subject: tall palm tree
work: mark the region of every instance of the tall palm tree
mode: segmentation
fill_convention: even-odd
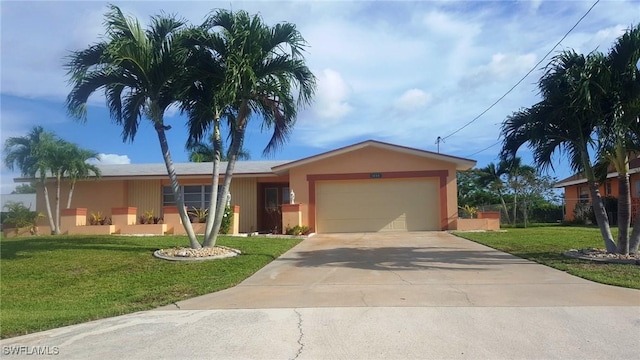
[[[615,253],[616,245],[611,234],[606,212],[594,173],[589,153],[595,144],[594,134],[601,121],[598,113],[593,107],[585,106],[581,100],[586,88],[598,86],[584,77],[591,73],[601,60],[598,54],[581,55],[570,49],[555,56],[548,65],[539,85],[542,100],[530,108],[523,109],[509,116],[502,127],[503,143],[501,157],[507,159],[515,157],[519,148],[526,144],[532,149],[535,164],[543,170],[553,168],[552,157],[556,154],[567,156],[572,171],[584,173],[589,185],[594,211],[607,251]]]
[[[70,157],[71,161],[64,170],[65,176],[69,179],[70,183],[69,193],[66,208],[71,208],[72,199],[76,182],[81,179],[86,179],[92,175],[97,178],[101,176],[101,170],[96,166],[86,161],[94,159],[99,160],[99,154],[90,150],[80,148],[76,146],[75,148],[71,149],[72,153]]]
[[[252,16],[244,11],[217,10],[208,17],[201,27],[207,33],[200,44],[214,55],[198,57],[204,60],[204,64],[195,66],[197,70],[212,69],[210,87],[203,86],[204,98],[212,99],[209,111],[190,111],[191,136],[197,140],[201,138],[205,129],[213,126],[215,157],[219,159],[221,146],[219,121],[224,119],[229,125],[231,142],[228,154],[228,161],[223,184],[222,194],[228,193],[235,165],[242,148],[247,127],[251,119],[261,119],[261,129],[271,130],[273,135],[262,153],[267,156],[286,142],[295,122],[298,108],[310,103],[315,90],[315,77],[307,67],[302,53],[306,46],[306,42],[293,24],[281,23],[269,28],[257,14]],[[204,246],[214,246],[224,213],[223,198],[211,201],[212,229],[206,233]],[[213,99],[210,94],[217,94]],[[292,93],[297,93],[296,99]]]
[[[631,195],[629,179],[629,152],[640,150],[640,125],[638,121],[640,114],[640,72],[638,65],[640,58],[640,24],[627,30],[622,36],[618,38],[601,64],[598,93],[590,93],[586,101],[594,99],[604,114],[604,122],[599,131],[599,158],[603,165],[612,165],[618,173],[619,192],[618,201],[618,243],[617,252],[621,254],[636,253],[640,242],[640,225],[638,220],[634,225],[634,230],[629,239],[629,232],[631,213]]]
[[[187,214],[165,132],[172,127],[165,124],[164,115],[168,107],[177,101],[177,85],[184,68],[183,50],[174,42],[175,38],[184,27],[185,23],[174,16],[153,16],[148,27],[145,31],[136,18],[125,16],[117,6],[111,4],[105,16],[106,35],[104,40],[88,47],[87,49],[73,52],[69,57],[67,67],[72,89],[67,98],[67,106],[71,115],[86,122],[87,114],[87,99],[97,91],[103,90],[111,116],[114,122],[122,127],[123,141],[133,141],[142,118],[148,119],[156,131],[179,214],[188,236],[191,248],[200,248]]]

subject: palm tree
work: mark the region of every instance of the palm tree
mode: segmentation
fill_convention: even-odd
[[[215,150],[213,145],[215,142],[215,138],[213,134],[210,137],[211,144],[205,142],[199,141],[192,143],[188,144],[186,149],[190,151],[189,158],[189,162],[213,162],[215,155]],[[238,160],[250,160],[250,154],[246,149],[242,149],[238,155]],[[228,161],[228,149],[225,154],[220,156],[220,161],[224,162]],[[224,148],[224,144],[221,142],[221,148]]]
[[[615,253],[616,245],[612,237],[606,212],[594,173],[589,154],[589,150],[595,145],[594,133],[601,121],[597,109],[586,105],[582,101],[585,91],[598,85],[588,77],[601,61],[599,54],[590,54],[586,57],[571,50],[566,50],[555,56],[548,65],[545,73],[539,82],[539,86],[542,100],[530,108],[520,110],[508,117],[502,127],[503,145],[500,156],[504,159],[514,158],[519,148],[526,144],[531,148],[535,164],[542,170],[553,168],[552,161],[553,154],[567,155],[572,171],[584,173],[589,185],[594,211],[607,251]]]
[[[502,175],[504,175],[504,169],[492,162],[486,166],[479,169],[481,175],[479,180],[481,188],[482,187],[488,188],[497,194],[501,202],[503,208],[507,223],[511,222],[508,209],[505,202],[504,197],[504,192],[505,188],[503,178],[502,180]]]
[[[599,76],[600,92],[595,94],[591,93],[588,99],[595,99],[604,113],[604,122],[599,131],[599,158],[603,166],[612,165],[618,173],[619,190],[618,203],[618,243],[617,252],[621,254],[637,253],[640,242],[640,223],[636,221],[630,239],[629,234],[631,211],[631,195],[629,179],[629,151],[640,151],[640,125],[637,120],[640,115],[640,71],[637,66],[640,59],[640,24],[628,30],[620,37],[616,41],[601,65]]]
[[[67,106],[71,115],[86,122],[87,114],[87,99],[98,90],[103,90],[111,116],[114,122],[122,127],[123,141],[134,141],[142,117],[146,118],[152,123],[157,134],[161,150],[180,217],[187,233],[192,248],[200,248],[187,214],[165,132],[172,128],[164,123],[164,115],[168,107],[177,101],[177,85],[184,68],[183,50],[174,41],[180,30],[184,28],[185,23],[174,16],[153,16],[146,32],[135,18],[126,17],[116,5],[110,5],[110,9],[105,16],[106,35],[104,40],[88,47],[87,49],[73,52],[69,57],[67,67],[72,89],[67,98]]]
[[[60,235],[60,200],[61,184],[65,177],[69,176],[74,183],[81,169],[91,169],[96,167],[86,164],[81,167],[77,161],[84,161],[83,156],[94,155],[91,151],[80,148],[75,144],[59,139],[55,134],[48,132],[38,126],[33,128],[27,136],[8,138],[5,143],[5,165],[12,170],[16,165],[20,168],[22,175],[38,179],[42,183],[47,213],[52,233]],[[47,181],[48,176],[54,177],[56,186],[55,197],[55,215],[52,210]]]
[[[71,161],[64,170],[64,174],[69,178],[70,182],[69,194],[66,208],[71,208],[71,204],[76,182],[81,179],[85,179],[92,175],[97,178],[101,176],[100,169],[96,166],[87,162],[88,160],[95,159],[99,161],[99,155],[95,152],[77,147],[71,149],[72,153],[70,157]]]
[[[18,137],[11,137],[6,140],[4,146],[4,151],[5,155],[4,162],[6,167],[11,170],[18,168],[22,176],[39,179],[43,186],[44,195],[46,204],[46,209],[51,230],[54,231],[55,227],[54,219],[52,215],[49,199],[48,189],[46,185],[46,176],[49,169],[48,158],[51,155],[47,152],[53,148],[47,144],[58,141],[57,137],[53,133],[45,131],[41,126],[35,126],[26,136]]]
[[[221,148],[219,120],[224,119],[229,126],[231,143],[228,153],[228,161],[223,184],[222,194],[228,193],[235,165],[241,151],[246,130],[250,119],[262,119],[261,128],[272,131],[272,136],[262,155],[268,155],[286,142],[295,122],[298,108],[310,103],[315,90],[315,77],[307,67],[302,53],[307,43],[292,23],[278,24],[272,27],[267,26],[258,14],[251,16],[245,11],[234,12],[225,10],[217,10],[206,19],[195,38],[201,40],[199,46],[207,50],[210,56],[200,54],[194,57],[200,60],[194,68],[200,73],[210,70],[209,82],[197,82],[192,88],[201,89],[200,95],[194,95],[196,99],[209,99],[209,109],[204,111],[187,107],[190,117],[190,135],[196,140],[201,139],[206,128],[213,127],[215,159],[219,161]],[[224,212],[223,199],[214,200],[212,195],[210,214],[214,214],[210,232],[208,222],[204,246],[214,246]],[[291,94],[297,92],[297,99]]]

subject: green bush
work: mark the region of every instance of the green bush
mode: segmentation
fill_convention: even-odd
[[[231,228],[231,227],[233,220],[233,212],[231,206],[226,206],[225,209],[220,229],[219,233],[222,234],[228,234]]]
[[[293,236],[307,235],[311,232],[311,228],[307,226],[301,226],[297,225],[293,227],[286,227],[285,231],[286,235],[295,235]]]
[[[38,218],[43,217],[41,213],[29,210],[25,205],[19,202],[8,201],[3,208],[7,210],[2,220],[2,224],[16,229],[16,232],[23,228],[31,228],[32,233],[36,233],[37,222]]]

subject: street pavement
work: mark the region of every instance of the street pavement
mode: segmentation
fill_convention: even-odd
[[[2,358],[13,359],[57,358],[70,359],[114,358],[121,359],[638,359],[640,352],[640,291],[598,284],[441,232],[416,232],[384,234],[336,234],[318,235],[307,239],[234,288],[183,301],[157,309],[2,340]]]

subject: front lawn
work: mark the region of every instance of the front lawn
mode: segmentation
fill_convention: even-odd
[[[522,228],[513,228],[507,229],[502,232],[481,232],[455,233],[456,235],[520,257],[540,263],[595,282],[631,288],[640,289],[640,266],[628,264],[605,264],[582,260],[566,258],[561,254],[570,249],[595,248],[604,248],[604,244],[598,229],[593,227],[559,226],[550,226],[546,227]]]
[[[183,236],[135,237],[112,236],[44,236],[30,238],[4,239],[0,240],[0,337],[5,338],[72,324],[154,308],[181,300],[231,287],[239,283],[298,243],[299,239],[223,237],[217,243],[241,250],[243,255],[228,259],[192,262],[170,262],[154,258],[151,253],[156,249],[188,245],[188,240]]]

